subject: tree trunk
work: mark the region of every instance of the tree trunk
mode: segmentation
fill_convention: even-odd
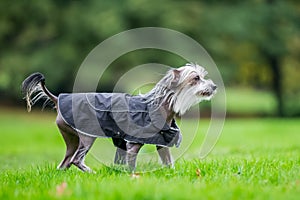
[[[274,93],[277,100],[277,115],[280,117],[284,117],[284,105],[283,98],[282,81],[283,79],[281,70],[280,65],[280,63],[279,58],[273,55],[267,55],[266,57],[269,64],[271,68],[273,74],[272,81],[272,88]]]

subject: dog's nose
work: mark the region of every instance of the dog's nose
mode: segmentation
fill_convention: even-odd
[[[217,88],[216,84],[215,86],[214,84],[212,87],[213,90],[216,90]]]

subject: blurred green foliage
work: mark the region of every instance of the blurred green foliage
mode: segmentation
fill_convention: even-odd
[[[130,0],[126,1],[120,0],[105,1],[91,0],[82,1],[58,0],[45,0],[41,1],[27,0],[9,1],[0,1],[0,95],[1,101],[19,101],[21,95],[19,89],[22,81],[30,72],[39,71],[45,74],[50,81],[46,84],[55,93],[71,91],[74,78],[78,68],[88,53],[98,44],[109,37],[122,31],[138,27],[154,26],[170,28],[188,35],[203,45],[211,55],[221,71],[226,86],[240,86],[251,87],[273,91],[277,99],[278,115],[300,115],[300,94],[298,81],[300,77],[299,57],[300,53],[300,2],[296,0],[251,0],[245,1],[231,0],[221,1],[174,1],[168,0],[162,1]],[[109,76],[109,74],[119,74],[133,66],[151,62],[158,62],[173,66],[179,66],[183,61],[165,52],[152,50],[143,52],[134,52],[124,56],[113,63],[107,79],[107,85],[102,90],[110,90],[110,83],[115,82],[118,76]]]

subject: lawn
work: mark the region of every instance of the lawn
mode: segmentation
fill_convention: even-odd
[[[300,119],[227,119],[221,136],[213,151],[204,159],[198,159],[198,152],[209,124],[208,118],[201,120],[197,134],[185,154],[176,161],[175,169],[161,168],[155,171],[133,174],[122,171],[117,167],[108,167],[96,161],[95,156],[102,154],[97,145],[87,157],[87,163],[97,173],[93,174],[82,173],[73,167],[67,171],[56,171],[56,166],[63,157],[65,149],[64,144],[54,124],[55,118],[55,112],[42,112],[35,110],[31,113],[27,113],[23,110],[7,110],[0,107],[0,126],[1,130],[0,141],[0,199],[298,199],[300,194]],[[193,125],[198,123],[198,120],[187,120],[183,131],[184,139],[183,144],[192,138],[188,134],[194,132]],[[138,162],[140,169],[153,163]],[[151,147],[145,147],[144,152],[151,151]]]

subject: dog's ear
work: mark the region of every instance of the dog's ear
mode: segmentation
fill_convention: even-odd
[[[170,89],[176,87],[177,87],[179,79],[180,79],[180,71],[177,69],[172,68],[172,70],[171,68],[160,82],[161,85],[164,85]]]
[[[173,74],[173,78],[172,82],[175,83],[176,81],[176,84],[179,80],[180,76],[180,71],[176,69],[174,69],[172,70]]]

